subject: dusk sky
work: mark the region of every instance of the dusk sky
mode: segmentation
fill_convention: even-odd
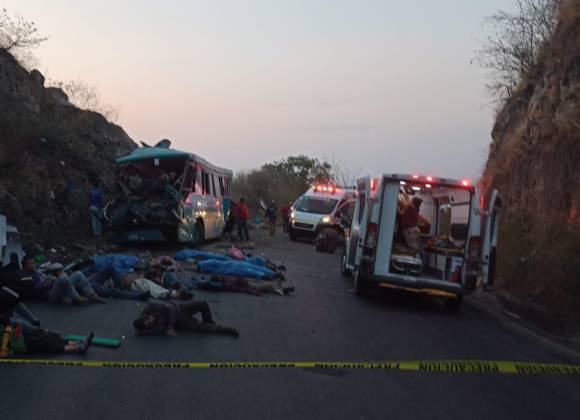
[[[477,178],[486,158],[493,118],[484,90],[485,74],[470,62],[485,36],[484,17],[512,6],[511,0],[373,1],[308,0],[167,1],[2,0],[2,6],[35,22],[41,32],[51,38],[35,50],[41,72],[53,80],[80,79],[97,88],[103,100],[120,110],[119,123],[134,140],[152,143],[168,137],[175,147],[198,153],[212,163],[235,170],[255,168],[261,164],[298,154],[340,160],[353,176],[380,172],[421,173],[460,178]]]

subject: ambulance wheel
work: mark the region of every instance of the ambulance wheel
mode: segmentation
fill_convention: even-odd
[[[357,296],[362,297],[364,296],[365,292],[367,289],[367,283],[364,277],[361,273],[359,268],[358,267],[355,271],[354,276],[354,291]]]
[[[348,269],[347,264],[347,257],[346,252],[343,252],[341,259],[341,271],[343,275],[347,277],[351,276],[352,273],[350,269]]]
[[[297,239],[297,238],[296,234],[291,231],[289,231],[288,234],[290,240],[292,241],[296,241]]]
[[[462,303],[462,298],[460,295],[460,297],[453,299],[449,299],[445,300],[445,307],[447,311],[454,313],[458,312]]]

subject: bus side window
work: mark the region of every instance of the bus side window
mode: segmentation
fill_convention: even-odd
[[[219,197],[218,196],[216,185],[215,177],[212,173],[211,178],[211,182],[210,184],[212,188],[212,190],[210,194],[215,197]]]
[[[208,174],[205,172],[203,172],[203,194],[206,195],[210,194],[209,178],[209,174]]]

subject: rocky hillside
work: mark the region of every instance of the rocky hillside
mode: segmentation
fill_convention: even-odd
[[[86,196],[89,178],[97,176],[107,185],[111,186],[115,159],[131,151],[136,145],[120,127],[110,123],[100,114],[79,109],[69,103],[66,95],[61,89],[44,87],[44,77],[36,70],[29,73],[7,52],[0,50],[0,213],[6,214],[11,224],[16,224],[24,234],[26,239],[40,244],[59,243],[81,238],[89,234],[89,216]]]
[[[546,308],[555,315],[566,319],[572,313],[580,314],[580,0],[572,0],[563,5],[558,28],[550,43],[542,51],[538,64],[523,80],[516,92],[499,113],[492,134],[493,139],[483,179],[484,188],[497,188],[504,198],[503,202],[497,284],[499,291],[539,307]]]

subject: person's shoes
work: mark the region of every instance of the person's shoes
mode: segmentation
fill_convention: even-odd
[[[222,327],[222,331],[221,329],[222,334],[231,336],[237,338],[239,338],[240,335],[238,330],[234,328],[230,327]]]
[[[88,299],[84,297],[80,296],[78,298],[72,301],[73,304],[78,305],[82,305],[86,303]]]
[[[274,289],[274,291],[275,293],[283,296],[284,294],[284,290],[279,288],[278,288]]]
[[[93,303],[98,303],[102,304],[107,303],[107,300],[96,295],[92,295],[94,296],[90,296],[88,300]]]
[[[285,286],[287,287],[283,287],[283,290],[284,294],[288,294],[295,291],[295,287],[293,286]]]
[[[94,336],[94,332],[91,332],[86,338],[78,343],[76,350],[77,353],[82,354],[86,353],[89,347],[90,348],[91,347]]]

